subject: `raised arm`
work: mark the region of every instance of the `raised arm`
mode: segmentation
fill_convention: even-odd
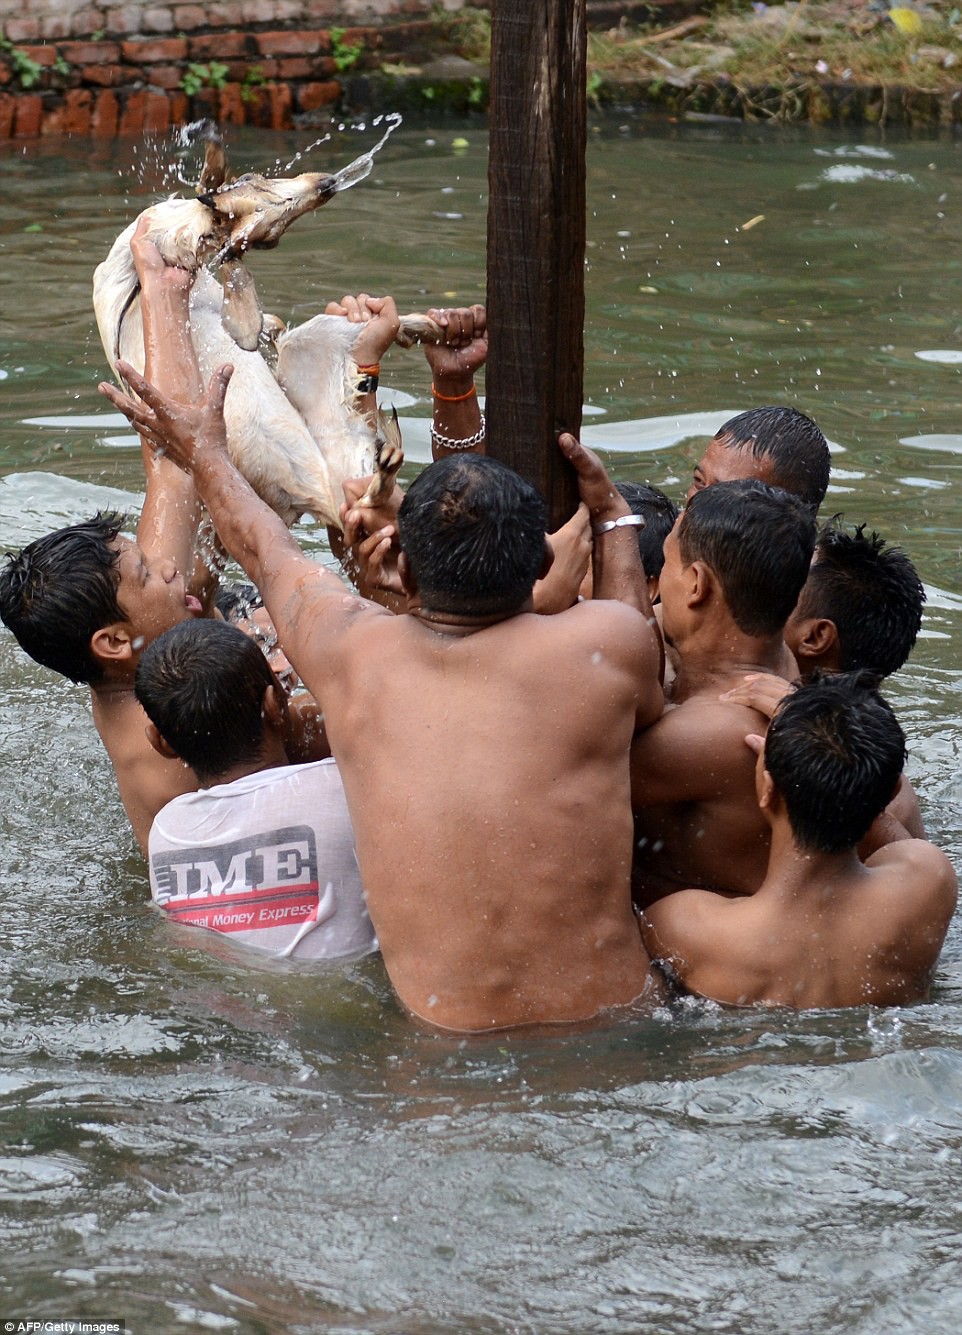
[[[336,651],[338,635],[358,614],[385,615],[384,611],[350,594],[338,576],[304,555],[283,521],[262,501],[232,463],[228,453],[223,404],[233,367],[223,365],[213,374],[208,389],[197,404],[182,404],[163,395],[126,363],[120,363],[121,372],[140,399],[136,400],[109,384],[101,384],[100,391],[122,411],[154,448],[163,450],[171,461],[190,473],[227,550],[258,587],[290,661],[313,694],[320,699],[317,686],[326,681],[327,654]]]
[[[432,423],[432,457],[436,460],[457,452],[485,453],[485,423],[478,401],[474,375],[486,362],[488,345],[485,307],[477,305],[466,308],[431,310],[427,313],[444,331],[444,342],[424,345],[425,356],[432,373],[433,418]]]
[[[194,274],[182,268],[166,264],[157,247],[146,238],[152,222],[148,213],[140,219],[131,241],[131,250],[141,287],[141,312],[145,352],[145,376],[165,395],[185,403],[196,402],[204,391],[190,334],[189,300]],[[142,445],[146,484],[145,499],[138,527],[138,541],[149,556],[173,558],[179,570],[189,579],[193,568],[194,544],[202,510],[192,479],[167,458]]]
[[[637,516],[633,515],[628,504],[611,482],[601,461],[595,453],[583,445],[570,433],[561,433],[558,446],[576,469],[580,496],[588,509],[592,524],[593,597],[615,599],[628,603],[654,622],[645,574],[637,541]]]

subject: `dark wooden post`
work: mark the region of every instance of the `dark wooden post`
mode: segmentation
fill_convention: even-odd
[[[586,39],[585,0],[492,0],[489,191],[487,235],[487,297],[489,353],[485,377],[488,453],[516,469],[542,491],[548,501],[553,528],[571,516],[578,502],[574,473],[555,445],[558,431],[580,432],[583,397],[584,256],[585,252]]]

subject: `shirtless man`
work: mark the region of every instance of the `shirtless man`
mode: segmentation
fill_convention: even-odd
[[[897,547],[889,547],[876,531],[866,536],[864,523],[848,533],[835,519],[820,530],[811,567],[797,604],[785,627],[785,639],[803,675],[817,668],[836,672],[867,668],[882,679],[899,669],[908,658],[921,628],[926,591],[910,558]]]
[[[44,536],[9,558],[0,575],[0,616],[32,659],[89,688],[94,723],[112,764],[120,796],[138,845],[145,852],[152,817],[171,798],[197,788],[196,779],[185,765],[157,753],[147,740],[145,715],[134,694],[134,676],[141,651],[155,637],[182,620],[207,614],[216,581],[207,564],[194,554],[201,509],[191,478],[168,459],[144,448],[145,498],[134,541],[123,535],[127,517],[108,513]],[[131,247],[140,281],[146,364],[161,386],[180,400],[191,401],[203,393],[187,320],[192,273],[165,263],[156,247],[144,239],[151,223],[145,217],[132,238]],[[296,710],[301,732],[296,759],[304,761],[329,754],[315,705],[302,695]]]
[[[758,757],[755,772],[756,800],[771,831],[771,848],[765,880],[753,896],[732,899],[695,888],[671,894],[646,910],[642,931],[652,956],[665,961],[688,990],[724,1003],[789,1006],[800,1008],[906,1004],[924,999],[956,904],[957,880],[949,860],[929,842],[910,840],[888,845],[862,863],[855,848],[890,797],[904,761],[904,737],[891,709],[860,673],[824,676],[800,687],[778,709],[765,739],[754,734],[746,739]]]
[[[783,628],[806,577],[816,537],[812,511],[796,496],[751,479],[709,486],[695,494],[665,542],[660,588],[664,635],[679,665],[663,717],[634,740],[631,760],[633,805],[636,813],[635,900],[641,908],[677,888],[695,886],[751,894],[761,882],[768,862],[768,829],[755,803],[751,758],[742,741],[746,733],[763,731],[764,718],[749,707],[718,699],[721,693],[741,683],[747,671],[767,671],[789,679],[795,666],[783,643]]]
[[[226,450],[222,403],[231,368],[216,372],[205,400],[194,408],[167,400],[125,366],[141,404],[106,384],[101,389],[147,436],[189,470],[226,546],[261,590],[292,664],[324,709],[331,744],[344,781],[369,908],[393,987],[407,1010],[438,1027],[461,1032],[582,1021],[656,991],[630,903],[631,826],[628,751],[632,735],[660,713],[659,647],[646,615],[623,603],[600,598],[547,618],[529,612],[533,584],[552,559],[545,537],[546,507],[534,489],[497,461],[465,454],[430,464],[411,485],[399,512],[401,573],[410,613],[398,616],[348,593],[338,578],[305,556],[286,528],[233,468]],[[579,473],[581,494],[598,525],[598,593],[644,589],[634,532],[613,522],[630,512],[594,455],[565,435],[560,445]],[[398,323],[393,303],[386,299],[370,325],[389,347]]]
[[[900,549],[889,547],[877,533],[866,535],[862,524],[849,533],[835,519],[820,529],[810,570],[796,606],[785,627],[785,639],[803,677],[814,670],[836,672],[867,668],[880,680],[900,668],[910,654],[921,626],[925,591],[914,565]],[[903,773],[894,797],[859,846],[862,857],[897,839],[926,837],[917,795]],[[727,699],[751,706],[769,717],[791,688],[781,677],[751,674],[738,686],[725,694]]]
[[[795,494],[817,511],[826,493],[830,472],[830,454],[825,437],[813,421],[794,408],[767,406],[747,411],[725,422],[710,442],[694,470],[693,481],[688,493],[688,501],[698,491],[719,482],[755,478]]]
[[[155,635],[186,618],[201,615],[213,588],[209,572],[195,560],[194,547],[201,510],[192,482],[172,462],[144,448],[146,491],[135,542],[123,536],[124,516],[104,515],[43,537],[10,558],[0,577],[0,615],[30,657],[75,681],[90,685],[93,720],[113,765],[120,795],[138,843],[145,850],[152,815],[166,800],[197,786],[189,771],[178,762],[158,756],[145,735],[146,720],[132,690],[138,650]],[[146,364],[167,392],[188,401],[202,391],[188,331],[188,305],[192,274],[165,264],[155,246],[143,239],[150,223],[145,219],[130,242],[141,285]]]

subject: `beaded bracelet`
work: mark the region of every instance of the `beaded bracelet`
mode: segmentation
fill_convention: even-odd
[[[461,439],[452,439],[442,435],[431,425],[431,435],[434,442],[439,445],[450,450],[467,450],[480,443],[485,439],[486,431],[486,425],[484,413],[482,411],[480,426],[477,432],[469,437]]]
[[[452,396],[448,396],[440,393],[432,383],[432,394],[436,400],[448,403],[456,403],[466,400],[476,393],[476,386],[472,384],[469,390],[460,395]]]

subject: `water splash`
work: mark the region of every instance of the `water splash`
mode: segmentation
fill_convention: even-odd
[[[372,169],[374,157],[384,145],[390,136],[401,124],[403,119],[400,113],[395,112],[377,116],[372,122],[372,126],[377,127],[384,121],[386,129],[377,143],[368,151],[334,174],[336,191],[345,190],[367,177]]]

